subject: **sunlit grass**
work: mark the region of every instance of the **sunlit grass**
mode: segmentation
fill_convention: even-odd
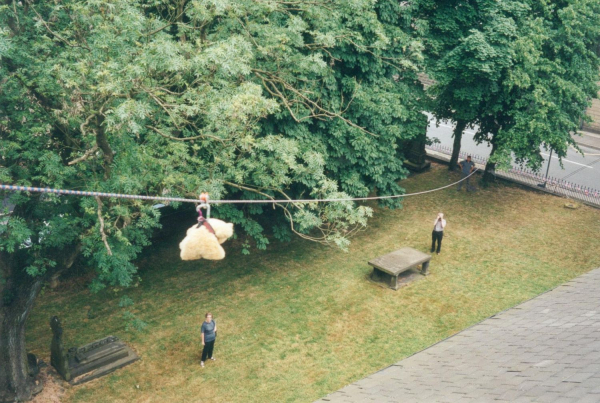
[[[114,333],[137,350],[143,360],[103,378],[68,390],[68,402],[309,402],[416,352],[491,315],[541,293],[600,264],[600,211],[585,206],[575,211],[563,208],[566,200],[508,185],[500,185],[471,194],[452,189],[405,200],[403,210],[377,209],[368,229],[355,237],[348,253],[296,239],[290,244],[273,244],[270,250],[243,256],[235,243],[226,243],[227,258],[220,262],[180,262],[177,245],[193,217],[182,224],[181,235],[152,247],[141,261],[143,281],[139,287],[126,291],[136,302],[132,311],[150,325],[145,333],[126,332],[121,309],[117,307],[120,293],[90,294],[82,285],[66,290],[46,291],[35,306],[28,328],[28,347],[49,362],[50,329],[47,322],[54,313],[62,317],[68,345],[78,345]],[[395,292],[367,281],[369,259],[407,245],[428,252],[433,219],[442,210],[448,221],[441,255],[432,257],[430,276]],[[212,311],[220,329],[214,352],[218,360],[202,369],[199,365],[200,351],[199,326],[206,311]],[[402,183],[409,192],[445,185],[455,179],[442,167],[434,166],[431,172],[411,177]],[[89,306],[97,313],[96,319],[86,319]]]

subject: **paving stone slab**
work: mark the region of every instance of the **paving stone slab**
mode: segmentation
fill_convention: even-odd
[[[600,297],[600,269],[596,269],[553,290],[492,317],[429,348],[325,397],[317,402],[343,403],[366,402],[501,402],[600,402]]]

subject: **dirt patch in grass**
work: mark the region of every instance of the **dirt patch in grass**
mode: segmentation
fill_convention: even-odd
[[[41,393],[35,395],[31,403],[60,403],[65,394],[65,386],[67,385],[53,368],[49,366],[41,368],[38,378],[45,385]]]
[[[395,362],[496,313],[524,301],[600,265],[599,245],[600,211],[588,207],[572,210],[563,207],[566,200],[511,185],[499,184],[473,193],[457,192],[454,188],[405,200],[403,210],[376,208],[368,229],[355,237],[348,253],[296,239],[288,244],[273,244],[270,249],[243,256],[238,248],[226,244],[228,257],[220,262],[182,262],[178,259],[177,236],[153,246],[144,257],[141,285],[125,292],[136,302],[131,309],[150,326],[144,333],[126,332],[121,310],[117,306],[121,291],[93,295],[86,291],[46,291],[38,301],[28,327],[28,347],[36,354],[47,352],[51,336],[47,320],[56,313],[63,319],[67,344],[78,345],[113,333],[134,346],[143,359],[100,380],[66,390],[66,402],[151,402],[174,401],[215,402],[309,402]],[[406,245],[427,252],[431,241],[432,221],[440,210],[448,220],[441,254],[433,256],[428,277],[396,291],[378,287],[365,279],[371,270],[366,261]],[[201,351],[199,329],[205,311],[212,311],[220,329],[215,349],[216,362],[209,362],[204,370],[198,365]],[[458,176],[435,164],[430,172],[406,179],[402,184],[411,192],[449,184]],[[93,307],[98,317],[85,323],[87,307]],[[182,222],[181,238],[190,222]]]

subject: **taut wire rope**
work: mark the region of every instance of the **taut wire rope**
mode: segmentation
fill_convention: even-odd
[[[47,193],[61,195],[68,195],[96,197],[115,198],[141,200],[149,200],[169,202],[176,202],[199,203],[200,199],[193,199],[174,197],[136,195],[87,191],[35,187],[14,185],[0,184],[0,190],[33,192],[40,193]],[[283,199],[277,200],[273,199],[259,200],[210,200],[210,204],[250,204],[313,203],[322,203],[352,201],[362,201],[391,199],[415,196],[439,191],[453,186],[469,178],[479,170],[477,168],[467,176],[451,184],[436,188],[424,191],[406,194],[382,196],[320,199]]]

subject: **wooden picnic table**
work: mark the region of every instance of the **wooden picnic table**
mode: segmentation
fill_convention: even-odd
[[[409,247],[405,247],[398,250],[376,258],[368,262],[373,268],[372,278],[382,280],[388,283],[389,287],[395,290],[399,289],[398,277],[401,273],[421,265],[421,274],[425,276],[429,274],[429,263],[432,256]]]

